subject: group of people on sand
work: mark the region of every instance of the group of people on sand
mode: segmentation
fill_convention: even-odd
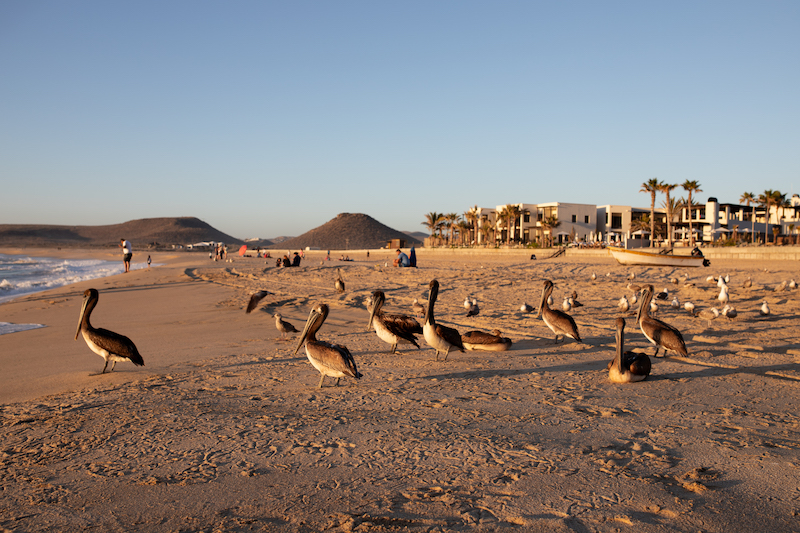
[[[282,258],[278,258],[276,262],[276,267],[299,267],[302,259],[305,253],[294,252],[292,260],[287,253]]]

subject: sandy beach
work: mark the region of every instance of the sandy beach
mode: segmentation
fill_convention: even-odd
[[[600,254],[530,261],[527,254],[444,254],[418,249],[419,269],[393,269],[389,252],[351,253],[355,261],[324,261],[324,252],[310,252],[299,268],[276,269],[273,260],[235,257],[231,263],[212,262],[202,253],[152,253],[156,267],[80,283],[0,304],[0,321],[43,324],[48,327],[0,336],[2,426],[0,527],[6,531],[609,531],[698,532],[797,531],[800,520],[800,325],[796,290],[774,291],[781,282],[799,278],[796,261],[715,260],[705,269],[625,267]],[[633,271],[637,284],[650,284],[702,309],[717,306],[718,289],[706,276],[730,275],[730,298],[739,316],[709,322],[661,301],[657,317],[682,330],[690,357],[654,357],[652,375],[642,383],[618,385],[609,382],[605,364],[614,356],[614,320],[627,318],[626,349],[654,353],[630,314],[621,315],[616,307]],[[367,327],[366,299],[378,288],[386,293],[385,312],[410,314],[414,297],[426,304],[430,280],[441,283],[436,320],[461,331],[498,329],[515,343],[508,352],[452,352],[443,363],[419,335],[420,350],[403,344],[396,354]],[[301,331],[313,303],[326,302],[332,311],[317,337],[349,347],[364,378],[318,389],[319,375],[301,351],[294,355],[298,335],[282,340],[271,315],[278,312]],[[145,360],[144,368],[120,362],[113,373],[100,374],[104,361],[75,336],[83,293],[90,286],[101,292],[91,323],[131,337]],[[537,307],[545,278],[554,281],[556,306],[574,290],[583,306],[571,311],[584,341],[557,343],[541,319],[519,310],[522,302]],[[1,253],[17,253],[121,260],[115,250],[5,250]],[[251,294],[263,289],[271,292],[252,314],[243,311]],[[480,314],[468,318],[462,303],[467,295],[478,299]],[[333,290],[339,267],[347,291]],[[758,314],[763,300],[772,308],[770,317]],[[134,264],[147,257],[135,251]]]

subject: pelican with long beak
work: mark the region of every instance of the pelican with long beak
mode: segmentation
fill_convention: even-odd
[[[545,323],[556,336],[555,343],[558,343],[559,336],[572,338],[578,342],[582,342],[574,319],[569,315],[556,309],[551,309],[548,303],[548,299],[553,291],[554,285],[550,280],[545,280],[543,286],[542,296],[537,319],[540,315]]]
[[[392,315],[386,314],[381,310],[385,302],[385,295],[383,291],[377,290],[372,293],[372,301],[369,307],[370,311],[370,315],[369,322],[367,326],[368,330],[374,328],[376,333],[380,339],[391,345],[391,349],[390,353],[395,353],[398,343],[412,344],[420,349],[415,334],[422,334],[423,330],[419,323],[414,318],[404,315]]]
[[[642,381],[650,374],[651,368],[651,362],[649,358],[646,354],[631,352],[624,352],[624,338],[625,320],[622,318],[616,318],[616,357],[608,365],[609,378],[612,382],[619,383],[626,383]]]
[[[317,303],[311,310],[310,314],[294,353],[295,355],[304,344],[308,361],[322,374],[318,388],[322,388],[324,378],[328,376],[336,378],[336,387],[341,377],[348,376],[359,379],[363,376],[358,372],[355,361],[349,350],[344,346],[316,340],[316,333],[321,327],[328,315],[329,309],[325,303]]]
[[[494,330],[490,333],[479,331],[469,331],[461,336],[462,342],[466,350],[489,351],[507,351],[513,343],[510,339],[502,336],[500,330]]]
[[[641,301],[637,317],[637,322],[644,336],[656,347],[656,351],[653,356],[655,357],[658,353],[659,349],[663,348],[666,351],[673,351],[684,357],[688,355],[684,340],[680,331],[668,324],[660,320],[650,317],[649,312],[650,306],[653,296],[653,285],[647,285],[642,290]]]
[[[425,323],[423,327],[423,335],[427,344],[436,350],[436,359],[438,362],[439,354],[443,352],[445,356],[444,360],[445,362],[451,349],[455,348],[464,353],[464,346],[461,337],[458,331],[452,328],[437,324],[434,317],[434,306],[438,296],[439,286],[439,282],[435,279],[429,283],[429,290],[428,307],[426,313]]]
[[[144,361],[134,343],[127,337],[105,329],[93,327],[90,322],[90,316],[99,299],[99,294],[96,289],[90,288],[85,291],[77,329],[75,339],[81,334],[91,350],[102,357],[106,361],[101,374],[105,373],[109,362],[113,363],[110,371],[113,371],[117,362],[129,361],[138,366],[144,366]]]

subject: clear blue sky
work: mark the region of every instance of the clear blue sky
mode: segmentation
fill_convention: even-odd
[[[800,1],[481,1],[252,1],[49,1],[0,2],[0,177],[3,183],[0,222],[92,225],[163,216],[195,216],[238,238],[300,235],[343,212],[364,213],[401,231],[424,231],[424,215],[432,211],[462,213],[475,204],[486,207],[509,203],[566,202],[649,206],[649,196],[638,191],[652,177],[672,183],[698,179],[706,196],[736,203],[743,191],[800,192]]]

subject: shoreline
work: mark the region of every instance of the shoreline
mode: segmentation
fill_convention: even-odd
[[[0,511],[0,525],[28,530],[128,530],[437,531],[611,531],[631,525],[645,531],[793,531],[800,511],[795,488],[800,466],[800,420],[795,406],[800,388],[800,329],[796,291],[774,292],[774,287],[798,272],[793,261],[722,260],[704,269],[626,268],[609,258],[585,256],[536,261],[507,257],[419,254],[420,269],[385,268],[378,253],[354,262],[322,261],[323,250],[295,268],[280,269],[255,259],[218,264],[194,253],[160,258],[161,266],[62,287],[0,305],[0,313],[11,322],[44,322],[45,328],[0,336],[0,411],[4,448],[0,480],[6,503]],[[653,373],[644,383],[611,385],[604,367],[613,355],[616,301],[625,293],[631,271],[637,283],[651,283],[701,307],[712,306],[718,290],[706,276],[730,273],[730,294],[740,316],[710,323],[664,305],[657,316],[682,330],[691,356],[653,358]],[[386,312],[409,314],[413,297],[424,301],[431,278],[441,281],[436,320],[461,331],[499,329],[515,343],[508,352],[452,352],[446,362],[437,362],[420,336],[420,350],[402,344],[396,355],[367,328],[366,298],[377,288],[387,293]],[[322,299],[332,310],[318,337],[349,347],[364,378],[318,389],[319,375],[292,340],[280,340],[271,315],[276,311],[301,330],[312,304]],[[130,336],[144,357],[145,367],[118,362],[116,372],[98,375],[104,362],[75,333],[83,291],[92,285],[101,291],[92,324]],[[556,343],[540,318],[519,311],[520,303],[538,305],[544,278],[555,281],[557,303],[574,289],[584,306],[571,311],[585,341]],[[625,349],[653,353],[629,315]],[[271,292],[251,315],[243,312],[250,294],[263,288]],[[466,318],[462,303],[468,294],[480,301],[480,315]],[[332,284],[340,269],[348,290],[338,294]],[[758,316],[760,301],[769,300],[773,315]],[[691,279],[673,286],[669,278],[686,273]],[[740,288],[747,276],[754,278],[751,290]]]

